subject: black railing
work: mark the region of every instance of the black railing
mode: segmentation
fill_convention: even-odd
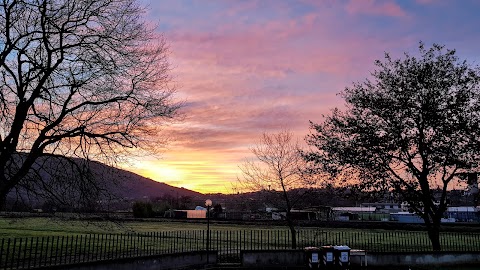
[[[35,268],[128,258],[204,250],[207,248],[207,242],[206,231],[200,230],[181,231],[123,234],[92,234],[88,235],[36,237],[5,239],[0,239],[0,269],[31,269]],[[309,246],[336,245],[347,245],[353,249],[362,249],[372,252],[425,252],[432,251],[431,245],[426,232],[408,231],[335,231],[311,229],[302,229],[297,232],[297,248],[302,249]],[[291,235],[289,230],[240,230],[222,231],[211,230],[209,249],[219,251],[219,259],[223,261],[240,261],[240,250],[266,250],[291,249]],[[480,233],[465,233],[443,232],[441,236],[442,250],[447,251],[480,252]]]

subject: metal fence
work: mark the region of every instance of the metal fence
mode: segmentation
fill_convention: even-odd
[[[236,262],[240,260],[240,250],[260,250],[291,249],[291,235],[289,230],[254,230],[210,231],[209,235],[203,229],[194,231],[182,231],[124,234],[95,234],[87,235],[1,239],[0,254],[0,269],[30,269],[34,268],[127,258],[131,258],[191,251],[206,250],[209,241],[208,249],[219,251],[219,259],[224,262]],[[370,252],[414,252],[432,251],[430,242],[426,232],[406,231],[334,231],[314,229],[302,229],[297,232],[297,248],[302,249],[308,246],[337,245],[346,245],[354,249],[364,249]],[[480,233],[463,233],[443,232],[441,236],[442,250],[447,251],[475,252],[480,251]]]

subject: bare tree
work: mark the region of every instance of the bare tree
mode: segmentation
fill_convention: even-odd
[[[274,198],[271,202],[275,205],[280,207],[286,210],[286,220],[292,235],[292,248],[296,249],[296,233],[294,221],[291,212],[292,209],[304,193],[304,188],[312,184],[309,180],[303,173],[303,166],[304,162],[299,152],[299,145],[294,139],[293,134],[289,131],[282,131],[274,134],[265,133],[251,150],[256,157],[256,160],[246,160],[240,167],[243,176],[238,180],[247,190],[254,191],[265,191],[270,193]]]
[[[394,192],[404,200],[409,202],[410,206],[424,221],[434,250],[441,250],[441,245],[439,236],[441,219],[447,208],[447,190],[460,181],[459,176],[477,168],[480,157],[480,77],[477,67],[472,67],[464,61],[459,61],[454,50],[444,50],[443,46],[435,45],[428,49],[420,42],[418,57],[405,54],[404,59],[393,59],[386,53],[384,61],[375,61],[378,69],[372,73],[373,79],[346,88],[342,95],[346,100],[345,112],[335,108],[320,124],[311,124],[312,132],[307,138],[307,142],[312,146],[312,151],[303,154],[306,160],[320,171],[329,173],[335,179],[340,179],[343,174],[352,184],[356,179],[365,190],[382,190]]]
[[[179,106],[173,99],[174,89],[170,88],[169,66],[167,60],[168,51],[164,38],[157,35],[142,19],[143,9],[133,0],[3,0],[0,5],[0,207],[4,207],[5,197],[13,188],[26,179],[36,179],[27,177],[40,157],[75,157],[111,161],[132,149],[147,149],[157,138],[160,127],[177,114]]]

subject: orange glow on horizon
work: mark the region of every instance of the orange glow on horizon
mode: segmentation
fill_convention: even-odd
[[[207,158],[208,154],[189,154],[187,159],[184,154],[176,152],[176,157],[169,159],[135,161],[129,166],[124,166],[123,168],[155,181],[164,183],[173,186],[187,189],[202,193],[232,193],[232,182],[235,182],[238,171],[237,163],[235,161],[222,163],[214,158]]]

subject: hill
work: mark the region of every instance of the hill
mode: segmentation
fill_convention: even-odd
[[[112,193],[119,197],[130,200],[149,199],[153,199],[159,197],[169,196],[176,197],[182,197],[186,196],[193,197],[203,197],[203,194],[201,193],[183,188],[176,187],[144,177],[132,172],[103,164],[99,162],[92,162],[91,167],[90,168],[98,174],[102,175],[105,182],[110,183],[114,183],[117,185],[110,186],[109,189]]]
[[[7,198],[7,209],[14,210],[26,210],[34,208],[47,209],[51,208],[68,210],[77,209],[88,211],[110,210],[123,210],[130,209],[132,202],[140,200],[153,200],[160,197],[172,197],[176,198],[189,197],[195,200],[203,200],[204,194],[183,188],[179,188],[147,178],[134,173],[98,162],[75,158],[71,159],[60,157],[44,157],[38,160],[32,170],[17,188],[11,191]]]

